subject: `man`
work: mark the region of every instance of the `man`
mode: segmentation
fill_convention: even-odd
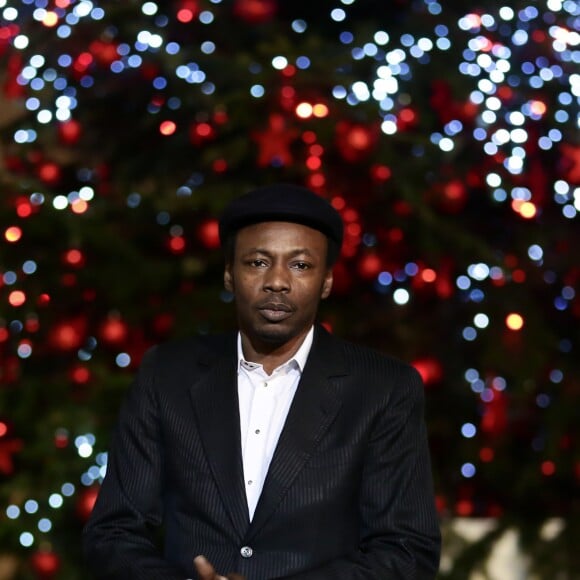
[[[438,565],[440,544],[423,413],[423,387],[417,371],[402,362],[333,337],[315,322],[319,301],[329,295],[332,285],[332,266],[342,243],[342,222],[338,213],[322,198],[304,188],[274,184],[233,200],[220,220],[220,235],[226,254],[224,285],[234,296],[239,332],[169,343],[148,351],[122,410],[109,458],[107,474],[84,537],[88,563],[97,576],[108,579],[218,580],[241,577],[249,580],[434,579]],[[161,531],[163,550],[158,552],[156,540]]]

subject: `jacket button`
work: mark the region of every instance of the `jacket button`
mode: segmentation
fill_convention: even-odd
[[[253,549],[251,547],[247,546],[243,546],[240,550],[240,553],[243,558],[248,558],[252,557],[253,553]]]

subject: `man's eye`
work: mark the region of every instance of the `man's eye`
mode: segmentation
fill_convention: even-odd
[[[295,268],[301,270],[305,270],[309,268],[309,264],[308,264],[304,262],[297,262],[292,266]]]
[[[250,262],[250,266],[251,265],[255,267],[264,267],[266,264],[267,263],[263,260],[259,259],[255,259]]]

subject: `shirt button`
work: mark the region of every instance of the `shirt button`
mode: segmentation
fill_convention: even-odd
[[[260,429],[256,429],[255,432],[255,434],[260,434]]]
[[[268,387],[268,382],[264,382],[263,385],[264,387]]]
[[[243,546],[240,550],[240,553],[243,558],[248,558],[252,557],[253,553],[253,549],[251,547],[247,546]]]

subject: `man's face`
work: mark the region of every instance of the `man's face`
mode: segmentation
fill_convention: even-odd
[[[233,260],[225,266],[224,285],[234,296],[240,329],[255,345],[274,346],[282,345],[306,335],[315,320],[319,301],[329,295],[332,285],[332,271],[326,266],[327,238],[323,233],[303,225],[286,222],[264,222],[244,227],[237,233]]]

